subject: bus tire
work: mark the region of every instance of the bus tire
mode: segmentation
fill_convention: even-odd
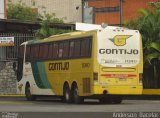
[[[78,93],[79,93],[78,90],[77,84],[74,84],[73,87],[73,100],[75,104],[79,104],[84,102],[84,98],[79,96]]]
[[[72,101],[71,91],[68,84],[65,84],[63,88],[63,101],[67,103],[71,103]]]
[[[30,84],[28,82],[25,87],[25,96],[28,101],[32,101],[36,100],[36,96],[32,95],[30,89]]]

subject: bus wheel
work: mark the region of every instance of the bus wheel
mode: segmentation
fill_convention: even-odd
[[[34,96],[31,94],[30,87],[30,86],[27,82],[25,89],[25,94],[26,98],[28,101],[32,101],[36,100],[36,96]]]
[[[66,84],[65,86],[64,84],[63,93],[63,101],[67,103],[71,103],[72,102],[71,91],[68,84]]]
[[[113,101],[114,104],[121,104],[123,99],[122,97],[114,97],[112,101]]]
[[[84,102],[84,98],[79,96],[78,93],[78,88],[76,84],[73,86],[73,99],[75,104],[79,104]]]

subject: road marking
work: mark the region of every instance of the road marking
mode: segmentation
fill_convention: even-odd
[[[5,105],[5,104],[8,105],[6,104],[12,105],[10,104],[16,105],[29,104],[34,104],[32,102],[28,102],[20,101],[19,102],[15,101],[0,101],[1,106],[2,104]]]

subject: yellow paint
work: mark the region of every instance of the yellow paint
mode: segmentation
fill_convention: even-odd
[[[117,46],[122,46],[126,45],[126,40],[130,37],[132,36],[130,35],[117,35],[112,39],[110,40]]]
[[[19,105],[28,104],[34,104],[31,102],[23,102],[25,101],[21,102],[23,101],[18,102],[14,101],[0,101],[0,104],[6,104],[4,105],[8,104],[12,105],[16,105],[21,104]]]
[[[160,89],[143,89],[143,95],[160,95]]]
[[[91,58],[72,59],[70,60],[56,60],[44,61],[46,73],[50,84],[53,91],[56,95],[63,95],[63,86],[65,82],[68,82],[71,89],[73,82],[76,82],[78,87],[80,97],[81,96],[88,96],[98,94],[103,94],[104,91],[108,91],[108,94],[129,95],[137,95],[142,94],[142,83],[139,82],[139,73],[143,73],[143,62],[142,47],[142,43],[141,46],[140,63],[136,66],[128,68],[123,69],[119,68],[110,68],[105,70],[104,67],[99,64],[97,60],[97,31],[91,31],[87,32],[80,32],[63,35],[59,35],[51,37],[47,39],[41,40],[41,42],[45,42],[58,41],[67,39],[71,39],[84,37],[91,36],[93,37],[92,42],[92,51]],[[102,73],[117,74],[133,74],[137,76],[135,77],[126,78],[126,80],[123,80],[123,78],[113,78],[101,76]],[[132,35],[117,35],[118,36],[115,36],[113,42],[114,40],[115,45],[120,46],[122,46],[126,44],[126,39],[127,39]],[[69,68],[65,70],[59,70],[61,69],[54,70],[48,69],[50,68],[50,64],[54,64],[55,63],[63,63],[61,64],[69,63]],[[98,73],[98,81],[94,81],[93,78],[93,73]],[[87,66],[83,67],[83,64],[86,64],[90,66]],[[84,92],[84,90],[90,90],[90,92]]]

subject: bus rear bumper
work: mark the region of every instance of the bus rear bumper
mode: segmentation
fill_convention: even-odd
[[[143,91],[142,86],[115,86],[105,87],[99,86],[95,86],[93,90],[93,94],[97,94],[96,95],[100,94],[104,94],[108,95],[106,94],[111,95],[141,95],[142,93],[142,89]]]
[[[143,89],[143,95],[160,95],[160,89]]]

